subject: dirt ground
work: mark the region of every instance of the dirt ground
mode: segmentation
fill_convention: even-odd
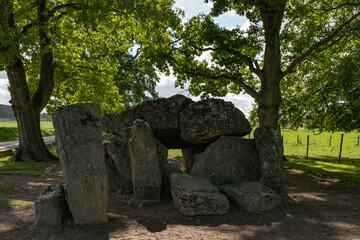
[[[208,216],[186,217],[181,215],[174,207],[171,199],[165,199],[153,206],[146,206],[138,207],[127,204],[132,195],[109,194],[109,223],[84,225],[69,224],[52,227],[35,227],[34,222],[34,205],[21,206],[14,206],[10,208],[0,208],[0,239],[37,239],[41,240],[60,239],[158,239],[212,239],[216,240],[235,239],[339,239],[360,239],[360,186],[348,183],[324,179],[296,170],[286,170],[285,175],[291,200],[273,210],[264,212],[246,213],[232,207],[228,215],[222,216]],[[7,199],[18,199],[34,202],[39,197],[39,186],[64,182],[63,177],[50,178],[0,175],[0,184],[8,184],[16,186],[14,190],[0,193],[0,198]],[[47,172],[60,172],[59,164],[47,164]]]

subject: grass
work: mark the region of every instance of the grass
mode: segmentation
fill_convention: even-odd
[[[34,205],[34,202],[30,202],[21,200],[5,199],[0,198],[0,208],[10,208],[16,206],[23,206]]]
[[[0,127],[12,127],[17,128],[17,122],[15,121],[0,121]],[[40,127],[43,129],[53,129],[53,125],[51,121],[41,121],[40,123]]]
[[[58,175],[50,173],[45,173],[44,171],[45,167],[39,162],[16,162],[10,161],[10,157],[3,157],[5,158],[0,158],[0,175],[16,175],[27,176],[31,176],[38,177],[36,176],[49,177],[55,177]]]
[[[308,160],[304,158],[294,157],[288,157],[284,164],[284,168],[298,169],[306,172],[326,178],[334,179],[342,181],[349,181],[353,183],[360,184],[360,162],[347,161],[343,161],[343,163],[339,164],[336,162],[330,160],[326,161],[322,160],[310,159]]]
[[[328,132],[324,132],[318,135],[314,135],[311,130],[301,129],[295,131],[288,129],[283,129],[282,132],[284,147],[284,154],[287,156],[306,156],[307,142],[307,135],[309,135],[309,157],[314,158],[338,158],[339,156],[340,148],[341,132],[332,133]],[[341,153],[342,158],[355,159],[360,160],[360,146],[357,146],[359,133],[354,131],[349,133],[344,133],[342,155]],[[330,137],[331,139],[331,146],[330,143]],[[296,140],[299,139],[299,142]]]
[[[15,186],[7,184],[0,184],[0,193],[8,192],[12,192],[15,188]]]
[[[177,158],[182,157],[182,153],[181,149],[169,149],[168,154],[169,157],[172,157]]]
[[[16,140],[18,139],[18,132],[17,125],[16,121],[0,121],[0,142]],[[52,122],[42,122],[40,123],[41,127],[41,131],[43,136],[49,136],[54,135],[54,131],[53,127]]]

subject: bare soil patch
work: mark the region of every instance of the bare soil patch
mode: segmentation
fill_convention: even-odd
[[[222,216],[211,216],[189,217],[182,216],[174,207],[171,199],[164,199],[158,204],[151,206],[136,206],[130,203],[131,195],[123,195],[112,192],[109,197],[109,224],[95,224],[83,225],[67,224],[62,226],[48,227],[34,227],[34,205],[22,204],[5,208],[0,208],[0,239],[45,239],[163,239],[265,239],[360,239],[360,190],[358,185],[320,178],[297,170],[286,170],[285,175],[289,191],[290,200],[272,211],[251,213],[246,213],[232,207],[229,214]],[[15,186],[12,190],[0,192],[0,199],[14,199],[33,202],[39,197],[39,186],[64,182],[63,176],[51,178],[22,176],[8,176],[0,175],[0,183]],[[51,173],[60,173],[60,164],[46,164],[46,170]]]

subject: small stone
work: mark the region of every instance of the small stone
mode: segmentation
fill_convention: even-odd
[[[69,208],[65,199],[65,194],[64,187],[60,184],[57,185],[42,187],[40,191],[41,196],[37,200],[35,203],[35,225],[39,226],[44,225],[59,225],[65,223],[71,216],[71,212],[70,214]]]

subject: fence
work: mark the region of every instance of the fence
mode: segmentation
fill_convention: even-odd
[[[296,132],[295,130],[291,132],[287,130],[282,130],[282,136],[284,147],[284,155],[292,155],[303,156],[307,158],[322,158],[326,157],[337,158],[339,163],[341,160],[341,158],[347,158],[360,160],[360,147],[359,145],[360,137],[357,132],[345,133],[331,133],[325,132],[318,135],[315,135],[311,132],[305,130]]]

